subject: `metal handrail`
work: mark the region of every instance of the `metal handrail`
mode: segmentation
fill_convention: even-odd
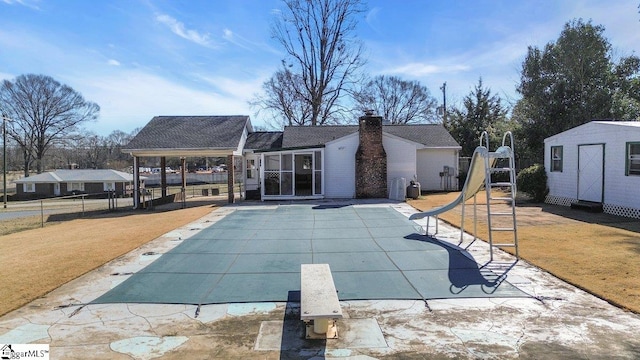
[[[488,133],[487,131],[483,131],[481,134],[480,139],[480,146],[484,146],[487,150],[491,149],[489,147],[489,138]],[[486,145],[483,145],[483,138],[485,138]]]

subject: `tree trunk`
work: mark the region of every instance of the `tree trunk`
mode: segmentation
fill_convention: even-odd
[[[28,152],[28,151],[23,150],[24,171],[24,177],[29,177],[30,156]]]

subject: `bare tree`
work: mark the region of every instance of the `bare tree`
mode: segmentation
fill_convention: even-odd
[[[356,17],[364,11],[360,0],[285,0],[285,9],[272,26],[272,36],[284,49],[288,57],[283,62],[283,68],[264,84],[266,94],[252,103],[265,109],[269,109],[284,117],[289,124],[316,126],[340,121],[342,112],[340,101],[345,94],[344,90],[353,84],[357,71],[363,64],[362,54],[363,50],[362,43],[355,38]],[[295,102],[293,111],[289,107],[291,99]]]
[[[304,84],[299,74],[294,74],[286,68],[278,71],[268,80],[262,85],[265,95],[250,103],[253,106],[259,107],[264,110],[268,110],[273,116],[270,123],[276,127],[280,127],[284,125],[307,125],[310,121],[312,112],[310,104],[300,95],[303,93]]]
[[[29,170],[32,160],[35,160],[38,174],[43,171],[43,158],[49,148],[53,145],[56,140],[64,137],[78,129],[78,125],[84,122],[96,119],[100,109],[97,104],[85,100],[82,95],[70,87],[59,83],[51,77],[43,75],[26,74],[18,76],[14,81],[5,80],[0,89],[0,106],[8,117],[14,120],[7,126],[7,134],[13,138],[23,150],[25,166],[25,176],[29,176]]]
[[[120,130],[116,130],[107,136],[105,140],[108,151],[108,157],[107,162],[105,165],[107,168],[121,170],[126,169],[130,164],[130,155],[121,151],[121,149],[131,141],[137,131],[133,133],[126,133]]]
[[[79,164],[84,168],[97,169],[104,168],[108,160],[108,147],[106,139],[94,133],[89,133],[84,136],[80,144],[83,149],[83,155],[84,164]]]
[[[398,77],[380,75],[370,81],[359,91],[355,95],[356,102],[358,103],[359,110],[373,110],[379,115],[393,124],[431,123],[439,121],[436,115],[437,100],[430,93],[427,87],[422,85],[417,81],[405,81]]]

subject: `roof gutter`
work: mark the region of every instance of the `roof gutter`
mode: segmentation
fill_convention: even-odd
[[[166,156],[186,157],[195,156],[202,156],[219,157],[237,154],[238,150],[237,148],[162,148],[150,149],[121,149],[121,152],[130,154],[133,156],[145,157]]]

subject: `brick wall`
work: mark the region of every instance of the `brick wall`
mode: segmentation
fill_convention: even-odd
[[[382,117],[367,111],[365,115],[359,118],[359,145],[355,155],[356,159],[356,198],[387,198],[387,157],[383,146],[382,135]]]

